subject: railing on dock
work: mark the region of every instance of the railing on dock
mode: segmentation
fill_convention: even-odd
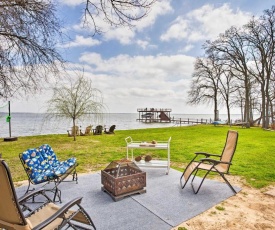
[[[211,118],[210,120],[206,119],[197,119],[181,118],[172,118],[171,121],[172,122],[176,123],[176,125],[187,124],[208,124],[212,123]]]
[[[149,111],[154,112],[162,112],[160,111],[166,112],[170,112],[173,110],[169,108],[138,108],[137,111],[140,112],[151,112]]]

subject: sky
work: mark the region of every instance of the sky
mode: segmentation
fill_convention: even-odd
[[[85,4],[82,0],[57,0],[57,15],[61,20],[65,37],[62,43],[58,44],[58,48],[70,69],[81,69],[85,71],[85,77],[92,79],[93,85],[103,93],[104,103],[110,113],[136,113],[138,108],[170,108],[174,114],[213,114],[213,105],[187,105],[187,93],[190,87],[195,58],[205,55],[202,44],[207,40],[213,40],[232,26],[243,26],[253,16],[260,17],[265,9],[270,9],[275,2],[271,0],[233,0],[229,1],[209,0],[158,0],[146,18],[140,21],[132,28],[111,28],[101,21],[97,21],[104,32],[100,35],[92,36],[94,30],[83,26],[83,15]],[[46,111],[45,103],[52,97],[50,90],[34,95],[30,95],[17,99],[10,99],[12,112],[31,112],[38,113]],[[220,113],[226,113],[225,108],[219,107]],[[235,113],[240,113],[238,108]]]

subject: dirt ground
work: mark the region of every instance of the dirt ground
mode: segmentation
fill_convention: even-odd
[[[257,189],[249,187],[247,184],[238,177],[229,176],[228,178],[231,184],[241,187],[242,190],[237,194],[195,217],[187,221],[172,229],[173,230],[218,230],[222,229],[237,230],[243,229],[256,230],[275,230],[275,186],[271,186],[263,189]]]

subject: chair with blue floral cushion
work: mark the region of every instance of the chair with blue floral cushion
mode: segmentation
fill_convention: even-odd
[[[37,148],[28,149],[22,153],[19,154],[19,157],[25,170],[28,177],[29,183],[26,193],[30,190],[30,186],[31,184],[35,185],[45,183],[43,186],[45,186],[47,183],[54,182],[54,187],[47,190],[54,193],[54,197],[53,200],[55,201],[56,197],[58,197],[61,203],[61,191],[58,186],[68,175],[72,174],[73,180],[77,182],[77,176],[76,169],[77,163],[76,158],[72,157],[64,161],[59,161],[55,153],[49,144],[44,144]]]

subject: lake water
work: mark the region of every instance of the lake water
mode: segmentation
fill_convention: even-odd
[[[60,119],[50,119],[46,118],[45,114],[37,113],[12,113],[11,116],[11,136],[28,136],[50,134],[65,134],[72,126],[72,120]],[[100,124],[109,128],[112,124],[116,125],[116,130],[125,130],[147,128],[166,127],[170,127],[178,124],[172,123],[145,123],[137,121],[139,117],[139,113],[106,113],[99,117],[92,116],[92,117],[81,119],[77,121],[77,125],[81,126],[81,128],[84,132],[86,126],[91,125],[95,126]],[[177,119],[182,118],[197,119],[213,119],[213,114],[171,114],[171,117]],[[9,124],[10,123],[6,122],[7,113],[0,113],[0,137],[9,137]],[[236,114],[231,116],[232,120],[239,119],[242,117]],[[227,116],[224,114],[220,114],[220,120],[226,120]]]

